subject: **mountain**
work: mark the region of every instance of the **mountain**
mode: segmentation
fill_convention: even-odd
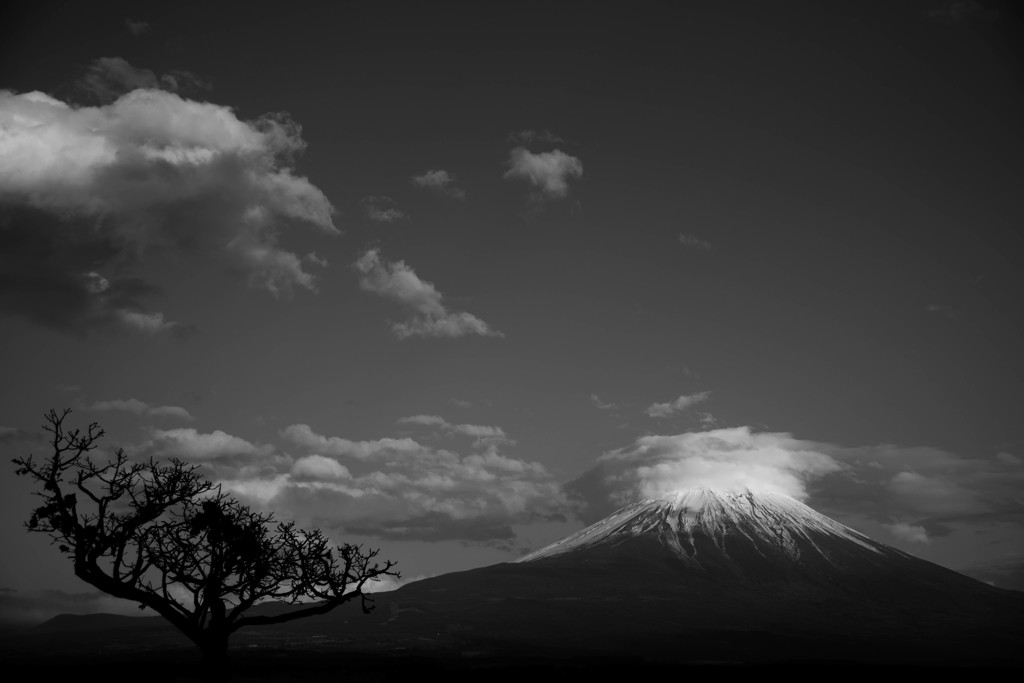
[[[444,575],[405,586],[386,596],[393,632],[428,622],[468,648],[551,652],[616,653],[654,659],[754,661],[804,659],[904,662],[1018,662],[1024,639],[1024,593],[998,589],[882,544],[821,514],[789,497],[777,494],[693,489],[630,504],[595,524],[509,564]]]
[[[597,523],[513,562],[432,577],[375,596],[376,610],[365,616],[357,604],[347,604],[327,614],[276,627],[245,629],[233,638],[234,647],[319,648],[324,651],[433,656],[455,661],[508,658],[620,657],[651,663],[770,662],[843,662],[924,665],[938,664],[1020,666],[1024,649],[1024,593],[995,588],[878,542],[819,513],[792,498],[776,494],[693,489],[630,504]]]

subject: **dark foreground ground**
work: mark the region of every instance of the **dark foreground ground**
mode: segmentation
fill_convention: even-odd
[[[239,633],[233,638],[230,656],[232,681],[395,681],[428,680],[532,683],[536,681],[603,680],[610,676],[626,681],[649,676],[665,677],[714,676],[714,682],[749,680],[751,676],[784,676],[788,681],[862,679],[872,676],[931,676],[941,672],[964,676],[1008,676],[1015,679],[1024,669],[1019,660],[972,658],[939,662],[922,659],[910,660],[883,651],[865,652],[859,643],[836,644],[777,642],[777,636],[754,633],[711,636],[665,644],[663,650],[645,656],[613,651],[570,654],[533,647],[514,650],[489,646],[486,638],[466,639],[439,634],[432,638],[370,640],[253,628]],[[0,670],[18,673],[8,680],[102,681],[113,683],[122,681],[162,683],[211,680],[194,646],[172,630],[151,619],[131,620],[138,626],[125,628],[117,617],[113,622],[84,629],[74,623],[5,632],[0,638]]]

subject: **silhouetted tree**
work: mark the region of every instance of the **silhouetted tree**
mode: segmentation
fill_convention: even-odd
[[[377,551],[350,544],[334,547],[320,530],[304,531],[289,523],[275,523],[271,515],[255,512],[200,475],[198,467],[179,460],[134,462],[119,448],[112,458],[94,459],[89,455],[105,432],[94,422],[85,431],[65,429],[64,421],[71,410],[47,412],[43,428],[51,434],[52,456],[37,460],[34,456],[14,459],[18,474],[29,476],[43,487],[34,494],[43,499],[26,524],[30,531],[48,534],[74,565],[75,575],[108,594],[136,602],[159,613],[197,645],[205,659],[220,669],[225,664],[229,636],[242,627],[280,623],[325,613],[350,600],[360,599],[365,613],[374,607],[363,587],[385,575],[398,577],[393,561],[376,561]],[[273,600],[295,604],[309,599],[318,600],[284,613],[247,615],[246,611],[260,601]]]

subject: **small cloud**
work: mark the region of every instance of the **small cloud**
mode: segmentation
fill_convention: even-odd
[[[242,438],[236,437],[219,430],[209,433],[201,433],[192,428],[179,428],[168,430],[152,430],[151,439],[143,445],[143,449],[164,457],[174,457],[192,461],[208,461],[229,458],[266,456],[274,450],[269,446],[258,446]]]
[[[415,415],[398,419],[399,424],[411,424],[428,427],[433,427],[445,432],[474,438],[474,446],[493,446],[516,443],[499,427],[493,426],[466,424],[453,424],[448,422],[440,416],[428,415]]]
[[[406,214],[401,211],[395,206],[395,202],[389,197],[385,196],[367,196],[360,203],[363,207],[366,214],[370,219],[376,222],[381,222],[390,223],[406,217]]]
[[[525,146],[534,143],[556,144],[565,142],[565,140],[555,135],[545,128],[543,131],[526,130],[510,133],[507,141],[518,146]]]
[[[430,283],[420,279],[413,270],[402,261],[389,262],[381,258],[377,249],[366,251],[353,265],[360,276],[360,285],[362,289],[397,301],[416,312],[412,318],[392,325],[392,332],[401,339],[415,336],[426,337],[460,337],[468,335],[503,337],[502,333],[493,329],[486,323],[470,313],[449,311],[444,304],[442,294]]]
[[[714,246],[708,242],[694,235],[680,233],[678,236],[679,242],[685,247],[701,250],[711,250]]]
[[[131,399],[99,401],[92,404],[86,409],[94,411],[114,411],[127,412],[138,415],[162,417],[170,417],[187,420],[193,420],[193,416],[184,408],[177,406],[157,406],[153,407],[135,398]]]
[[[407,438],[400,439],[386,438],[370,441],[352,441],[338,437],[328,437],[316,434],[308,424],[292,424],[281,431],[281,436],[296,445],[331,456],[348,456],[362,461],[384,455],[407,454],[423,451],[424,447],[415,441]]]
[[[157,334],[175,331],[180,327],[179,323],[170,321],[165,321],[163,313],[158,312],[148,313],[121,309],[117,311],[117,314],[123,324],[128,328],[148,334]]]
[[[709,391],[702,392],[690,395],[682,395],[673,401],[662,403],[655,403],[651,405],[646,409],[646,413],[649,417],[656,418],[664,418],[675,414],[682,413],[690,407],[707,399],[710,395]]]
[[[941,304],[929,304],[926,308],[927,312],[944,316],[950,318],[955,317],[955,312],[953,308],[949,306]]]
[[[913,525],[899,521],[898,523],[884,525],[895,538],[911,543],[930,544],[930,539],[927,532],[923,526]]]
[[[121,57],[103,57],[94,61],[87,69],[85,74],[75,83],[76,91],[101,104],[110,104],[125,94],[138,89],[152,89],[181,94],[196,94],[210,89],[210,85],[188,71],[176,70],[160,75],[151,70],[134,66]]]
[[[470,408],[474,405],[472,402],[464,400],[452,398],[448,401],[459,408]]]
[[[455,177],[444,170],[437,169],[435,170],[429,170],[422,174],[412,177],[411,181],[415,186],[428,189],[440,195],[459,200],[465,199],[466,194],[464,190],[456,185]]]
[[[125,27],[132,35],[138,37],[150,31],[151,27],[148,22],[139,20],[133,20],[129,18],[125,20]]]
[[[591,404],[600,410],[607,411],[618,409],[618,404],[603,401],[595,394],[591,394],[589,398]]]
[[[1024,459],[1011,453],[1004,451],[1000,451],[995,456],[997,461],[1005,465],[1016,467],[1020,466],[1024,463]]]
[[[304,260],[320,267],[327,267],[329,263],[326,258],[319,257],[315,252],[309,252],[304,258]]]
[[[530,200],[536,203],[566,197],[569,192],[569,179],[583,177],[583,166],[580,160],[557,149],[550,152],[535,154],[522,147],[517,147],[511,151],[507,164],[508,168],[503,177],[507,179],[523,179],[536,189]]]
[[[931,20],[949,25],[957,24],[962,22],[976,19],[993,20],[1000,16],[998,11],[987,9],[980,3],[975,0],[954,0],[941,7],[924,12],[926,16]]]
[[[23,429],[3,426],[0,426],[0,444],[6,444],[39,440],[40,435]]]
[[[335,459],[313,454],[303,457],[297,460],[292,467],[291,476],[297,479],[326,480],[351,479],[350,470]]]

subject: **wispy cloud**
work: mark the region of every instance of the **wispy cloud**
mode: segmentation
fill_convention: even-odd
[[[291,159],[305,147],[298,125],[279,114],[252,121],[240,121],[230,108],[186,99],[165,90],[139,89],[99,107],[78,107],[37,91],[22,95],[0,90],[0,122],[6,134],[0,139],[0,277],[9,283],[9,295],[0,300],[0,310],[55,328],[80,332],[103,324],[146,333],[174,329],[174,324],[141,303],[159,291],[141,277],[140,255],[168,252],[212,255],[246,277],[252,286],[281,296],[297,288],[316,290],[315,279],[298,256],[277,246],[281,232],[294,223],[307,224],[327,235],[339,234],[331,219],[333,208],[320,190],[291,170]]]
[[[177,406],[153,406],[134,398],[120,400],[120,399],[93,402],[87,409],[94,411],[115,411],[126,412],[142,416],[169,417],[187,420],[195,419],[185,408]]]
[[[614,403],[602,401],[597,394],[590,394],[589,400],[592,405],[600,410],[606,411],[617,410],[619,406]]]
[[[565,140],[555,135],[551,131],[544,129],[540,131],[529,129],[510,133],[508,137],[508,141],[518,146],[526,146],[535,143],[553,144],[564,143]]]
[[[987,8],[975,0],[953,0],[940,7],[924,12],[928,18],[941,23],[951,25],[974,19],[984,19],[989,20],[999,18],[999,11]]]
[[[427,337],[459,337],[470,335],[500,337],[505,336],[471,313],[450,311],[444,304],[442,294],[430,283],[419,278],[413,270],[402,261],[390,262],[382,259],[377,248],[366,251],[353,265],[360,276],[360,286],[365,290],[397,301],[416,312],[412,318],[392,325],[393,333],[401,339],[414,336]]]
[[[708,399],[710,395],[710,391],[705,391],[699,393],[688,395],[682,395],[673,401],[662,403],[653,403],[646,409],[646,413],[649,417],[656,418],[663,418],[684,412],[692,406]]]
[[[380,456],[413,453],[423,450],[423,446],[414,440],[407,438],[385,438],[368,441],[353,441],[337,437],[326,437],[318,434],[307,424],[293,424],[282,430],[281,436],[292,443],[318,453],[337,457],[342,456],[365,460]]]
[[[135,36],[140,36],[150,31],[151,27],[148,22],[139,20],[133,20],[129,18],[125,20],[125,27],[128,31],[130,33]]]
[[[926,308],[927,312],[940,315],[951,318],[957,317],[956,316],[955,310],[950,306],[942,304],[929,304]]]
[[[433,169],[412,177],[411,181],[415,186],[428,189],[440,195],[459,200],[465,199],[466,194],[464,190],[456,184],[456,178],[443,169]]]
[[[516,147],[510,153],[504,178],[526,180],[535,190],[530,197],[534,202],[538,202],[566,197],[569,192],[569,179],[583,177],[583,166],[580,160],[557,149],[552,151],[535,154],[523,147]]]
[[[183,95],[195,95],[210,88],[210,84],[188,71],[178,70],[159,75],[152,70],[136,67],[120,57],[104,57],[96,60],[87,68],[86,73],[74,84],[77,92],[100,104],[110,104],[123,95],[137,89],[156,89]]]
[[[360,203],[369,218],[374,221],[388,223],[396,221],[406,217],[406,214],[397,208],[393,199],[386,196],[367,196]]]
[[[701,250],[711,250],[714,246],[707,241],[694,235],[679,233],[678,238],[679,242],[685,247]]]
[[[928,544],[931,542],[925,527],[904,522],[896,522],[898,523],[884,525],[895,538],[911,543]]]

